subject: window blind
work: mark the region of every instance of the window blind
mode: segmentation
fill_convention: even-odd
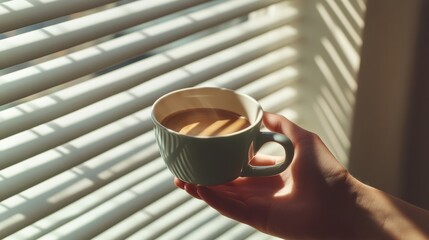
[[[248,15],[281,1],[137,1],[112,3],[113,1],[64,1],[10,1],[1,3],[0,26],[3,32],[0,42],[0,65],[2,69],[0,80],[0,133],[1,137],[0,184],[0,237],[10,239],[119,239],[123,238],[148,239],[191,239],[267,237],[251,228],[220,216],[201,202],[193,199],[173,187],[171,175],[160,158],[154,139],[149,113],[152,102],[163,94],[179,88],[200,85],[224,86],[252,94],[261,99],[276,92],[284,98],[294,98],[294,92],[286,87],[299,77],[293,64],[299,55],[292,45],[299,37],[297,30],[289,24],[297,19],[297,10],[291,5],[283,3],[284,14],[266,14],[265,18],[251,19]],[[265,91],[257,91],[261,85]]]
[[[302,22],[309,4],[314,12],[318,12],[315,4],[276,0],[217,1],[171,0],[114,1],[110,0],[77,1],[59,0],[13,0],[0,3],[0,145],[0,238],[11,239],[241,239],[270,239],[274,238],[220,215],[206,205],[174,187],[173,178],[161,159],[155,142],[150,115],[151,104],[161,95],[180,88],[196,86],[216,86],[230,88],[252,96],[260,102],[265,110],[282,114],[305,125],[313,122],[309,109],[316,115],[320,107],[312,111],[312,103],[308,105],[307,85],[316,86],[303,72],[303,62],[316,59],[305,43],[308,37]],[[340,124],[346,125],[351,113],[343,113],[341,95],[330,93],[337,88],[355,89],[354,71],[358,69],[342,62],[356,56],[346,46],[359,46],[359,32],[338,39],[358,39],[354,44],[348,44],[326,36],[323,46],[335,53],[332,65],[328,60],[327,67],[340,66],[331,76],[345,76],[346,84],[325,83],[323,92],[328,98],[328,109],[338,105]],[[331,22],[350,21],[348,25],[337,25],[343,27],[363,28],[359,23],[363,10],[362,4],[341,4],[340,15]],[[333,5],[323,3],[318,9],[339,10]],[[267,153],[279,154],[275,145],[264,148]],[[307,66],[318,70],[325,58],[321,56],[318,64]],[[334,135],[333,140],[342,139]]]

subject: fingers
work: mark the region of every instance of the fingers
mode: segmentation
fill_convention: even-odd
[[[272,165],[276,163],[276,157],[274,156],[258,153],[259,154],[255,155],[251,161],[251,164],[255,166],[261,166]]]
[[[295,142],[301,137],[305,134],[308,134],[309,132],[303,129],[286,118],[280,115],[275,114],[271,113],[265,112],[263,118],[264,125],[270,130],[276,132],[284,134],[289,137],[292,141],[293,142]]]
[[[175,177],[174,182],[176,186],[183,189],[189,194],[195,198],[200,199],[204,201],[209,205],[218,211],[222,214],[226,216],[240,221],[241,220],[246,219],[246,215],[247,209],[246,205],[238,198],[236,193],[228,191],[229,186],[228,184],[216,186],[209,187],[199,186],[192,184],[186,183]]]
[[[186,183],[182,181],[177,178],[174,178],[174,184],[178,187],[184,190],[189,194],[195,198],[200,199],[201,199],[197,192],[197,186],[193,184]]]
[[[251,161],[250,164],[254,166],[267,166],[276,164],[279,160],[279,159],[283,159],[283,157],[266,155],[264,154],[259,153],[255,155]]]
[[[187,193],[194,197],[194,198],[201,199],[201,198],[197,191],[198,187],[196,185],[190,184],[185,184],[184,189]]]
[[[178,187],[182,189],[184,189],[185,184],[186,183],[180,180],[176,177],[174,179],[174,184]]]
[[[227,184],[207,187],[201,186],[185,183],[177,179],[175,179],[176,186],[183,188],[185,191],[194,197],[200,199],[204,201],[210,206],[216,210],[221,214],[232,219],[254,226],[262,219],[254,219],[255,212],[251,209],[255,206],[248,205],[248,202],[253,205],[255,201],[249,201],[252,199],[245,196],[236,188]],[[260,215],[256,214],[259,218]]]
[[[174,182],[176,186],[185,190],[189,194],[195,198],[200,199],[204,201],[209,205],[215,209],[220,213],[226,216],[234,219],[240,221],[244,221],[249,219],[248,214],[247,206],[237,198],[236,194],[232,193],[228,191],[223,191],[222,186],[218,187],[213,187],[217,190],[212,190],[206,187],[186,183],[176,178],[175,177]]]
[[[241,201],[235,196],[228,192],[219,191],[215,191],[209,188],[205,187],[198,187],[197,190],[198,194],[201,198],[203,200],[209,205],[223,215],[241,222],[248,223],[250,219],[250,215],[251,211],[249,211],[249,207],[245,203]]]

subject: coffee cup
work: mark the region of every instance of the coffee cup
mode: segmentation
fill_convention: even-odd
[[[202,87],[198,88],[189,88],[177,90],[160,97],[152,106],[152,118],[156,140],[162,157],[171,173],[184,182],[202,185],[216,185],[226,183],[240,177],[272,176],[283,172],[288,166],[292,160],[294,152],[293,144],[288,137],[282,134],[273,132],[264,132],[260,130],[263,114],[262,108],[258,102],[249,96],[228,89],[211,87]],[[285,156],[283,161],[274,165],[264,166],[253,166],[250,162],[262,145],[268,142],[275,142],[281,145],[285,151]]]

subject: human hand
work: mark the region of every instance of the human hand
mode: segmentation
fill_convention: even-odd
[[[349,214],[351,210],[349,206],[354,200],[348,182],[349,175],[347,170],[338,162],[323,143],[318,136],[301,128],[283,117],[275,114],[265,113],[263,121],[266,127],[272,131],[282,133],[288,136],[294,144],[295,151],[294,158],[287,170],[277,176],[261,177],[243,177],[223,185],[205,187],[188,184],[175,178],[175,184],[186,191],[191,195],[204,201],[222,214],[226,216],[252,226],[259,230],[279,237],[308,238],[338,238],[352,231],[347,223],[351,221]],[[259,155],[252,160],[252,165],[268,165],[276,163],[272,157]]]
[[[316,135],[303,129],[281,116],[269,113],[265,113],[263,121],[267,129],[287,135],[293,143],[295,152],[294,157],[289,167],[279,175],[266,177],[242,177],[223,185],[213,186],[199,186],[185,183],[175,178],[175,184],[193,196],[204,201],[223,215],[252,226],[261,231],[278,237],[298,239],[429,239],[429,211],[425,210],[401,200],[389,194],[362,183],[349,174],[347,170],[340,164]],[[275,163],[273,157],[257,155],[251,162],[255,165],[269,165]]]

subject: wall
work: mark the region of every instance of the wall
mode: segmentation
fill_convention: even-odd
[[[368,1],[368,7],[365,32],[363,38],[362,59],[352,135],[349,167],[351,172],[360,179],[369,184],[419,205],[429,207],[429,199],[425,184],[429,182],[426,171],[429,170],[426,137],[429,133],[427,125],[429,121],[427,104],[429,93],[427,64],[428,60],[428,49],[427,45],[428,33],[427,25],[428,19],[428,3],[424,0],[412,0],[410,1]]]

